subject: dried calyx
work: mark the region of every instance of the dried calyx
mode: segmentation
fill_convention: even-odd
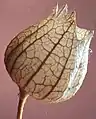
[[[24,30],[17,35],[9,44],[7,48],[5,53],[5,57],[4,61],[5,61],[6,68],[13,81],[17,84],[22,93],[28,97],[29,95],[38,100],[44,100],[48,102],[53,103],[64,101],[69,99],[74,95],[75,95],[78,90],[81,86],[87,72],[88,58],[89,50],[89,46],[94,33],[94,31],[79,28],[76,23],[76,13],[74,12],[68,12],[68,6],[64,6],[60,9],[59,9],[57,4],[57,7],[53,9],[53,13],[44,20],[39,23],[40,24],[33,25]]]

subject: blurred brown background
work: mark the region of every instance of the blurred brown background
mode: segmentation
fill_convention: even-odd
[[[0,119],[16,119],[16,115],[18,98],[18,89],[16,85],[12,81],[5,69],[3,59],[5,49],[7,45],[14,36],[22,30],[26,28],[32,24],[36,23],[45,18],[52,12],[52,8],[56,5],[57,1],[57,0],[4,0],[0,0]],[[24,119],[96,119],[96,75],[95,71],[96,67],[96,33],[93,40],[92,39],[91,48],[93,52],[89,60],[88,73],[82,87],[77,94],[77,95],[68,101],[60,103],[61,104],[48,104],[41,102],[35,100],[30,97],[25,107],[24,114]],[[62,5],[67,3],[69,7],[69,9],[74,10],[76,10],[77,14],[77,24],[81,27],[91,29],[96,29],[96,0],[58,0],[59,5],[61,6]]]

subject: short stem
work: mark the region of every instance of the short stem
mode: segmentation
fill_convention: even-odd
[[[20,94],[19,97],[20,95],[19,99],[18,110],[17,115],[17,119],[22,119],[23,115],[24,106],[29,95],[25,93],[25,92],[20,90]]]

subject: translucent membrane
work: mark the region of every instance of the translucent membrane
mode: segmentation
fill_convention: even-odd
[[[57,3],[57,7],[53,9],[53,11],[51,15],[47,18],[39,23],[31,26],[21,32],[15,37],[13,39],[8,45],[5,53],[5,57],[4,61],[5,61],[6,68],[13,81],[17,84],[20,90],[20,100],[18,108],[18,114],[17,119],[22,119],[22,115],[24,104],[24,103],[29,95],[38,100],[44,100],[47,102],[54,103],[64,101],[69,99],[73,96],[74,96],[81,86],[87,72],[88,59],[89,49],[90,43],[94,33],[94,31],[92,31],[84,29],[78,27],[76,23],[76,12],[68,12],[68,6],[66,5],[59,9]]]

